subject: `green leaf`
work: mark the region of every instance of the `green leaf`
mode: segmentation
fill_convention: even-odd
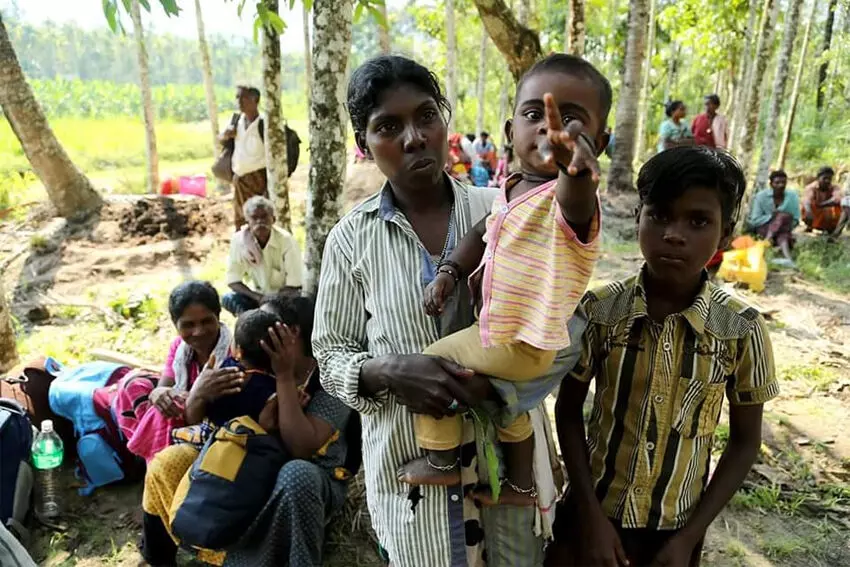
[[[258,42],[259,31],[263,24],[261,18],[257,17],[254,21],[253,26],[253,40],[256,45]]]
[[[494,444],[487,435],[487,425],[491,423],[489,417],[482,412],[480,413],[470,407],[470,412],[473,417],[476,438],[481,440],[484,449],[484,453],[490,486],[493,500],[497,503],[500,496],[501,489],[501,485],[499,477],[499,461]]]
[[[289,9],[290,11],[294,9],[295,4],[295,0],[289,0]]]
[[[151,10],[149,1],[147,0],[139,0],[139,4],[148,12],[150,13]]]
[[[313,2],[313,0],[304,0],[304,5],[306,9],[308,12],[312,10]]]
[[[364,4],[360,2],[358,2],[354,12],[353,19],[355,22],[359,22],[362,16],[362,13],[364,8]]]
[[[238,5],[237,10],[237,14],[240,19],[242,17],[242,13],[244,9],[246,2],[246,0],[241,0]]]
[[[117,17],[117,7],[112,1],[108,0],[103,0],[102,4],[105,17],[109,26],[113,33],[117,33],[119,29],[118,24]]]
[[[385,29],[389,29],[385,15],[373,5],[368,5],[367,8],[370,14],[381,27]]]
[[[178,16],[180,11],[180,7],[178,5],[176,0],[159,0],[166,14],[170,16]]]
[[[286,27],[286,24],[277,13],[270,11],[267,13],[269,23],[274,30],[279,34],[282,34]]]
[[[131,0],[122,0],[123,5],[125,9],[125,11],[129,13],[131,9]]]

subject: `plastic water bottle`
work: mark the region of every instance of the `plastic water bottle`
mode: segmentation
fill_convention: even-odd
[[[36,470],[36,495],[35,510],[37,517],[46,519],[57,518],[60,513],[60,502],[58,490],[60,484],[58,476],[64,453],[62,441],[54,431],[52,420],[43,420],[41,424],[41,430],[35,438],[32,447],[32,454],[33,464]]]

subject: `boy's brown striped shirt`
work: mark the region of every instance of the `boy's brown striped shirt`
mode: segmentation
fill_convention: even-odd
[[[608,516],[621,521],[624,528],[676,529],[683,526],[702,495],[707,482],[710,453],[725,393],[731,404],[762,404],[778,394],[771,345],[763,317],[754,309],[707,281],[692,305],[684,311],[667,317],[663,324],[653,322],[648,315],[641,275],[587,293],[581,302],[589,318],[582,357],[570,376],[584,382],[596,378],[596,393],[588,430],[588,447],[596,494]]]

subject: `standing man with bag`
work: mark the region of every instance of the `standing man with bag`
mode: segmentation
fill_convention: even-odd
[[[220,137],[220,141],[225,148],[225,153],[231,147],[232,182],[234,191],[234,223],[237,231],[245,222],[242,210],[245,202],[253,196],[267,196],[266,161],[264,143],[263,120],[259,114],[260,91],[256,88],[245,86],[237,86],[237,101],[240,113],[234,115],[228,127]]]

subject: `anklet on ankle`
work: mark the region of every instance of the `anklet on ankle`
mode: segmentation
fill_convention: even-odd
[[[459,463],[459,458],[455,460],[455,462],[449,465],[437,465],[432,462],[429,455],[426,455],[426,461],[429,466],[433,469],[442,472],[448,472],[456,468]]]
[[[532,485],[529,489],[523,489],[517,486],[508,479],[506,477],[502,482],[507,485],[513,490],[519,494],[525,496],[529,496],[535,499],[537,498],[537,493],[536,486]]]

